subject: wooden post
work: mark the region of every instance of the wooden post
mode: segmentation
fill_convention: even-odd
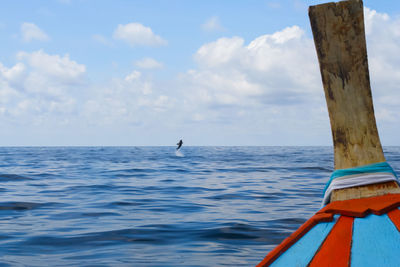
[[[309,15],[319,62],[320,68],[330,119],[334,148],[334,159],[335,169],[343,169],[381,162],[385,160],[377,129],[374,112],[370,84],[365,36],[363,12],[363,4],[361,0],[351,0],[335,3],[330,3],[309,7]],[[382,184],[335,190],[332,194],[331,201],[360,198],[396,192],[400,192],[398,185],[392,182]]]

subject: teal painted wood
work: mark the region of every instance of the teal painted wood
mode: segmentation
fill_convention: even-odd
[[[351,252],[351,267],[359,267],[363,266],[378,267],[396,267],[400,266],[400,235],[398,230],[386,214],[380,216],[372,215],[362,218],[357,218],[354,220],[353,231],[353,240]]]
[[[337,178],[358,174],[373,173],[392,173],[397,179],[397,176],[392,167],[385,161],[385,162],[376,163],[352,168],[344,169],[340,169],[336,170],[332,173],[330,178],[324,189],[324,194],[333,180]]]
[[[315,226],[294,244],[285,252],[273,262],[270,266],[273,267],[289,267],[287,266],[296,267],[303,267],[307,266],[314,256],[315,253],[318,249],[329,233],[336,222],[339,216],[335,216],[333,221],[325,223],[325,222],[320,223]]]

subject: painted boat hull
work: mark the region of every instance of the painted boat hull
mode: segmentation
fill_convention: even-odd
[[[257,266],[333,266],[337,267],[344,266],[400,266],[400,194],[390,194],[382,196],[333,202],[319,211],[306,222],[295,232],[267,255]]]

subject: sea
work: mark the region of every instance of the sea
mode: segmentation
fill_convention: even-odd
[[[177,152],[174,146],[157,147],[0,147],[0,266],[236,266],[254,266],[262,260],[266,254],[315,213],[321,206],[323,189],[333,169],[333,147],[194,147],[184,146]],[[396,172],[400,173],[400,147],[384,147],[386,158]]]

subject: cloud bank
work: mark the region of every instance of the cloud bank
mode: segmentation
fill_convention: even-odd
[[[193,54],[194,67],[181,73],[176,77],[160,80],[145,70],[169,67],[151,57],[145,57],[136,61],[131,69],[100,84],[87,80],[87,66],[66,55],[49,54],[42,50],[31,52],[19,52],[16,56],[16,63],[10,67],[0,63],[0,118],[8,125],[31,125],[50,128],[56,125],[69,125],[77,130],[83,125],[88,128],[134,133],[141,137],[153,136],[162,140],[168,135],[190,136],[195,144],[205,144],[211,137],[222,145],[243,144],[257,144],[274,145],[279,139],[284,145],[301,144],[331,144],[328,117],[314,44],[312,39],[299,26],[291,26],[276,32],[259,36],[253,40],[247,41],[239,36],[223,37],[202,45]],[[398,144],[394,137],[400,129],[399,105],[400,93],[398,86],[400,82],[400,19],[365,8],[365,18],[372,87],[376,115],[383,142]],[[167,43],[150,29],[140,24],[132,23],[118,26],[113,36],[134,45],[159,45]],[[234,143],[242,139],[243,143]]]
[[[70,59],[68,55],[62,57],[58,55],[50,55],[40,50],[32,53],[22,52],[18,53],[17,58],[19,62],[8,68],[0,63],[0,94],[1,98],[0,113],[6,119],[18,124],[46,124],[49,118],[53,118],[56,121],[65,118],[76,109],[77,95],[74,94],[76,89],[84,85],[85,79],[86,67]]]
[[[203,104],[211,106],[257,106],[261,108],[266,105],[277,106],[298,105],[305,102],[311,102],[316,97],[320,96],[320,85],[318,68],[312,40],[306,38],[303,30],[296,26],[292,26],[278,32],[261,36],[245,45],[245,40],[239,37],[221,38],[213,42],[204,45],[195,53],[194,58],[198,65],[198,69],[190,70],[181,78],[186,82],[191,84],[194,90],[187,93],[187,99],[198,105]]]

